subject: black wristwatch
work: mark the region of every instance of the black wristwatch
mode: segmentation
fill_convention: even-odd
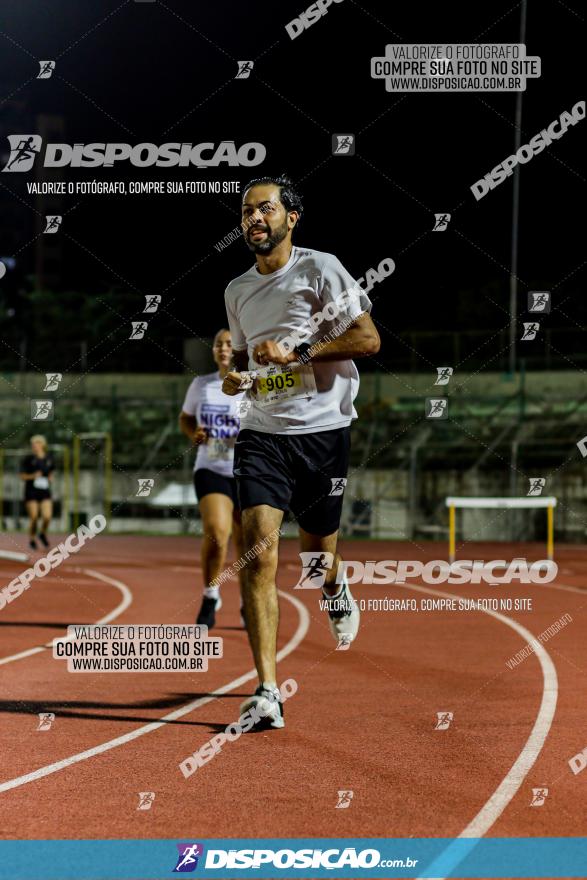
[[[312,347],[309,343],[303,342],[294,347],[294,351],[300,363],[305,363],[309,362],[311,358],[309,353]]]

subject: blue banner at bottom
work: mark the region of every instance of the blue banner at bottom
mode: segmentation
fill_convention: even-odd
[[[386,878],[525,878],[585,878],[587,874],[587,838],[511,838],[455,839],[429,838],[400,839],[380,838],[348,839],[227,839],[209,840],[184,838],[175,840],[90,840],[0,841],[0,878],[6,880],[160,880],[189,874],[194,878],[272,878]]]

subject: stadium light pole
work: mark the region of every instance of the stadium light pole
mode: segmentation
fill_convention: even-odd
[[[517,282],[518,260],[519,199],[519,180],[520,170],[519,163],[514,167],[513,179],[512,228],[510,282],[510,328],[509,373],[513,375],[516,369],[516,348],[518,288]],[[517,153],[521,145],[521,137],[522,105],[524,92],[520,89],[516,96],[515,123],[515,148],[513,152]],[[520,20],[520,35],[519,42],[525,45],[526,33],[527,0],[522,0]]]

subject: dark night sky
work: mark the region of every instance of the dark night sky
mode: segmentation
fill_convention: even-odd
[[[356,277],[388,255],[396,261],[396,273],[373,292],[379,319],[393,331],[497,328],[507,325],[512,178],[476,203],[468,187],[513,152],[515,95],[499,94],[390,94],[369,72],[370,57],[383,54],[386,42],[518,42],[519,7],[507,2],[486,4],[426,3],[402,4],[349,0],[329,6],[328,14],[292,42],[284,25],[305,8],[305,0],[268,5],[221,1],[210,4],[173,0],[161,3],[71,0],[5,2],[1,17],[0,100],[16,90],[3,104],[3,134],[16,102],[24,113],[52,113],[64,116],[67,142],[261,141],[267,148],[267,160],[257,169],[182,170],[117,168],[66,172],[69,179],[239,179],[284,170],[300,182],[307,210],[297,238],[299,244],[335,253]],[[163,319],[171,336],[210,335],[223,320],[223,290],[228,281],[251,265],[251,256],[240,241],[218,254],[212,246],[239,222],[237,196],[92,196],[65,198],[66,216],[63,275],[67,286],[95,295],[115,284],[141,293],[163,293],[175,299]],[[551,316],[552,326],[574,327],[585,318],[580,291],[583,238],[577,218],[586,183],[581,171],[585,121],[522,168],[519,271],[521,299],[528,290],[557,288],[566,305]],[[581,19],[561,2],[529,0],[527,52],[542,57],[543,77],[530,81],[524,98],[523,143],[586,95],[581,90]],[[331,133],[349,131],[358,137],[355,157],[331,157]],[[19,195],[32,204],[24,188],[31,174],[2,176],[1,205]],[[434,212],[453,212],[451,227],[445,234],[431,234]],[[58,60],[52,80],[36,80],[38,58]],[[234,80],[237,59],[257,59],[250,80]],[[34,260],[32,244],[18,255],[23,267]]]

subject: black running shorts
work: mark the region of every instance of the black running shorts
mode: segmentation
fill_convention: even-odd
[[[209,494],[216,493],[227,495],[233,502],[234,506],[238,509],[238,500],[235,479],[221,475],[209,469],[204,468],[200,468],[194,472],[194,485],[196,496],[198,500]]]
[[[38,489],[33,486],[31,481],[27,481],[25,485],[25,502],[32,501],[40,502],[47,500],[51,500],[52,497],[50,489]]]
[[[291,510],[303,530],[315,535],[326,536],[339,529],[344,491],[348,469],[350,446],[350,427],[299,435],[270,434],[249,429],[240,430],[235,447],[234,472],[236,478],[241,510],[254,506],[265,504],[284,511]]]

